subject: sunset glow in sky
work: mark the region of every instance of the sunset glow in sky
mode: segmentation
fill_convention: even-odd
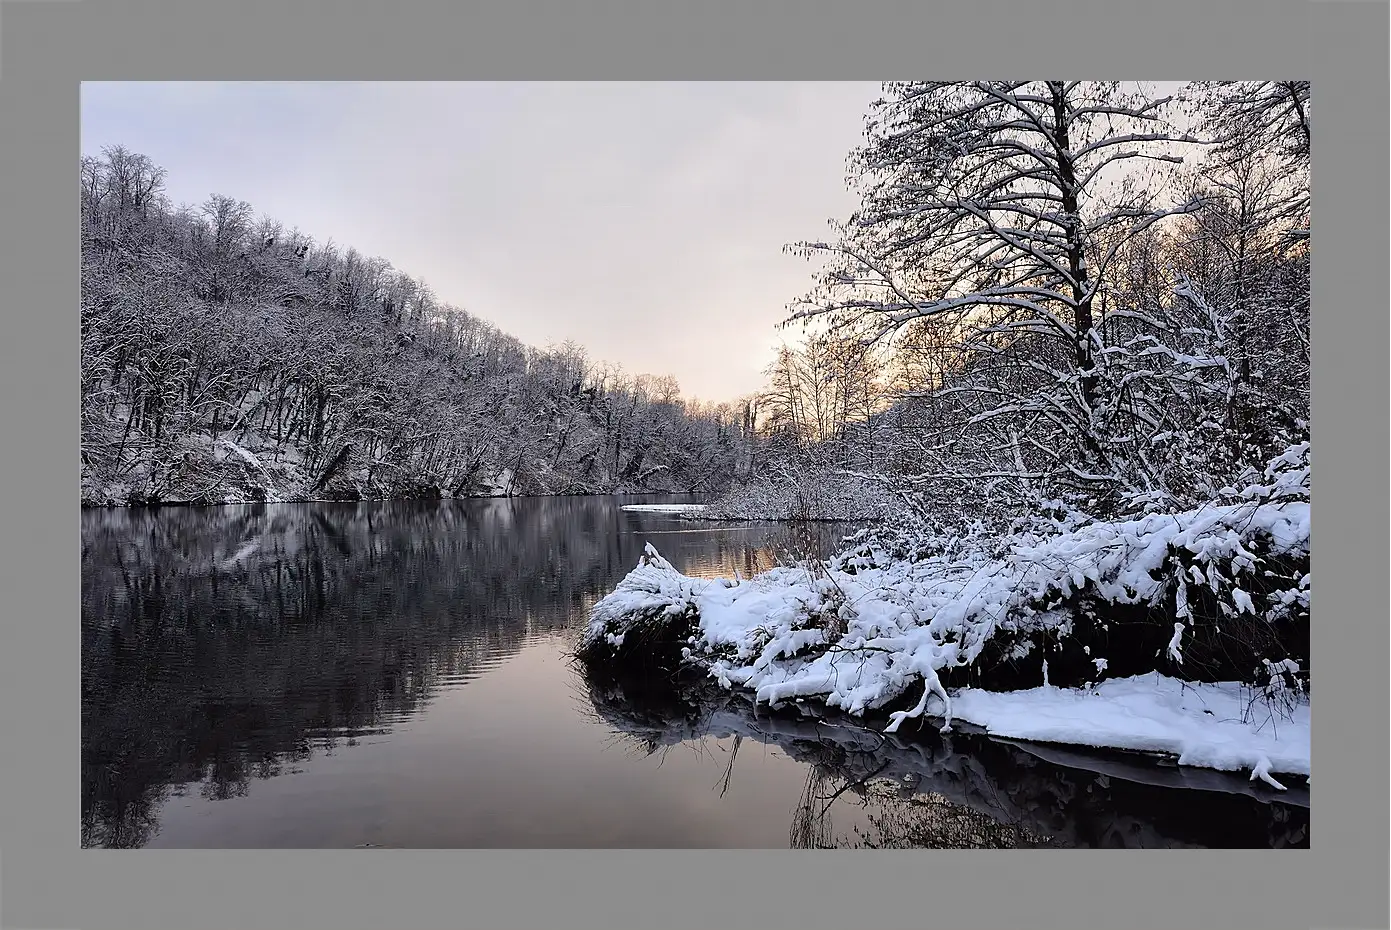
[[[797,333],[775,331],[787,306],[811,285],[812,265],[782,252],[784,243],[825,235],[827,219],[846,217],[856,204],[845,186],[845,157],[861,138],[864,114],[880,90],[876,83],[502,84],[478,83],[86,83],[82,95],[82,149],[88,155],[114,143],[146,155],[168,171],[167,192],[174,202],[200,203],[214,192],[250,202],[255,210],[323,240],[381,257],[432,286],[437,295],[537,347],[574,339],[595,359],[618,363],[631,373],[673,374],[687,397],[723,401],[759,389],[774,346]]]

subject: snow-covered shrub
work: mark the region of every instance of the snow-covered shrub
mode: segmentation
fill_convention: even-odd
[[[1253,670],[1253,681],[1248,687],[1249,698],[1242,718],[1244,722],[1268,722],[1277,727],[1280,719],[1289,719],[1295,709],[1306,700],[1309,692],[1308,671],[1301,671],[1300,662],[1287,658],[1277,661],[1263,659],[1260,666]]]
[[[776,474],[735,486],[710,504],[700,516],[705,519],[732,520],[822,521],[854,521],[883,519],[896,513],[895,498],[883,482],[823,467],[808,466],[794,467],[788,466]]]
[[[578,659],[591,666],[605,664],[670,665],[672,660],[671,650],[680,648],[677,644],[693,631],[699,619],[696,593],[707,582],[682,576],[648,543],[636,569],[621,581],[616,589],[592,608],[589,628],[576,653]]]
[[[749,580],[703,580],[684,577],[650,548],[638,569],[594,609],[584,651],[588,661],[612,661],[633,631],[645,642],[680,646],[682,664],[702,669],[723,685],[749,688],[766,704],[813,697],[856,714],[885,707],[913,688],[923,688],[919,702],[894,720],[951,711],[945,687],[966,670],[998,677],[1022,660],[1036,661],[1046,677],[1055,652],[1072,649],[1074,665],[1085,666],[1073,685],[1095,680],[1103,673],[1128,676],[1158,669],[1187,680],[1233,680],[1266,660],[1279,663],[1291,621],[1307,629],[1307,594],[1291,598],[1285,584],[1307,593],[1311,518],[1307,496],[1307,448],[1290,451],[1267,470],[1268,484],[1245,489],[1234,501],[1180,513],[1153,513],[1122,521],[1094,521],[1068,530],[1019,532],[1003,540],[983,531],[926,538],[911,553],[868,534],[818,572],[786,565]],[[990,679],[966,679],[990,687]]]

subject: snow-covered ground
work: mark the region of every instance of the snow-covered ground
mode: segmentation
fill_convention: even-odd
[[[671,503],[667,504],[639,504],[625,505],[620,508],[625,511],[659,513],[682,514],[692,514],[701,512],[708,506],[704,504],[678,503]]]
[[[1033,741],[1160,753],[1176,756],[1179,764],[1229,771],[1245,770],[1278,788],[1286,787],[1270,776],[1271,771],[1309,776],[1311,760],[1310,706],[1306,701],[1291,706],[1288,715],[1277,713],[1256,698],[1251,689],[1237,683],[1205,684],[1187,683],[1156,673],[1104,682],[1088,690],[1047,687],[997,694],[974,688],[960,690],[951,697],[954,718],[981,726],[991,735]]]
[[[763,704],[813,699],[856,715],[885,707],[913,689],[922,689],[915,707],[890,714],[889,732],[915,716],[968,719],[1006,737],[1175,753],[1183,764],[1220,769],[1250,768],[1255,776],[1309,773],[1308,693],[1298,677],[1309,670],[1276,655],[1263,690],[1232,684],[1195,686],[1161,675],[1107,681],[1106,656],[1095,656],[1095,673],[1080,691],[1049,687],[1045,652],[1042,689],[1002,694],[966,690],[950,696],[939,675],[975,663],[987,646],[1012,645],[1022,660],[1044,640],[1055,643],[1072,636],[1080,592],[1110,605],[1172,611],[1174,633],[1154,666],[1179,673],[1199,598],[1222,624],[1274,624],[1292,616],[1308,618],[1310,517],[1307,447],[1271,465],[1269,484],[1234,495],[1234,502],[1181,513],[1152,513],[1118,522],[1093,522],[1067,531],[975,543],[952,540],[914,558],[884,552],[871,543],[829,561],[779,567],[751,579],[699,579],[682,575],[650,545],[634,571],[594,607],[581,651],[591,661],[617,660],[623,647],[675,641],[686,663],[702,669],[726,688],[748,689]],[[1269,570],[1280,559],[1284,574]]]
[[[351,452],[325,475],[325,461],[311,463],[301,447],[248,429],[237,442],[225,437],[214,440],[205,434],[191,433],[170,440],[174,450],[155,457],[152,452],[132,453],[133,464],[118,477],[94,472],[84,463],[81,478],[81,500],[84,507],[141,504],[223,504],[360,500],[388,500],[400,498],[501,497],[560,494],[679,493],[665,482],[667,468],[651,468],[636,479],[617,485],[605,478],[577,478],[544,459],[525,462],[524,473],[509,466],[485,463],[475,466],[429,471],[383,460],[370,460]]]
[[[638,738],[644,749],[739,736],[762,743],[854,784],[890,783],[901,796],[939,795],[955,805],[982,812],[998,822],[1022,826],[1036,835],[1053,837],[1061,847],[1096,847],[1098,825],[1117,847],[1164,847],[1185,845],[1182,823],[1146,806],[1156,798],[1151,794],[1109,793],[1114,782],[1270,799],[1274,790],[1267,784],[1200,767],[1156,765],[1143,756],[1000,737],[990,739],[996,748],[1015,751],[976,753],[982,743],[963,727],[947,737],[922,739],[879,733],[834,717],[807,713],[765,714],[746,705],[746,695],[706,696],[699,687],[683,694],[685,703],[663,709],[640,693],[630,697],[613,685],[590,691],[596,710],[610,727]],[[1300,778],[1283,780],[1288,788],[1278,796],[1283,804],[1308,810],[1310,787]],[[1101,776],[1079,781],[1100,790],[1077,791],[1073,779],[1057,777],[1063,772]],[[1097,825],[1093,817],[1103,809],[1109,822]],[[1043,760],[1047,765],[1033,766],[1029,760]]]
[[[732,488],[712,502],[699,516],[710,520],[803,521],[861,521],[887,518],[893,514],[896,503],[881,484],[826,469],[775,479],[765,479]]]

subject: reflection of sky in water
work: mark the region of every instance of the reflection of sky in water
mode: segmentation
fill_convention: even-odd
[[[86,842],[111,845],[284,847],[705,846],[1008,844],[1019,836],[964,803],[978,796],[1019,794],[1018,804],[986,807],[998,813],[1041,802],[1072,842],[1148,845],[1213,834],[1178,819],[1161,791],[1126,799],[1088,774],[1064,777],[1026,753],[990,743],[994,757],[947,753],[941,757],[968,770],[972,794],[932,767],[937,788],[899,799],[901,781],[871,780],[881,756],[737,713],[724,731],[674,721],[669,711],[590,694],[567,655],[590,606],[622,578],[650,541],[681,571],[703,577],[758,574],[781,558],[826,552],[854,526],[703,525],[660,514],[622,512],[612,497],[433,503],[101,511],[83,516],[83,813]],[[1270,808],[1237,796],[1201,809],[1234,842],[1268,846]],[[1129,821],[1140,825],[1118,840],[1104,831]]]
[[[791,812],[805,778],[805,767],[772,748],[745,746],[725,797],[718,794],[730,740],[714,740],[645,757],[598,721],[585,718],[558,639],[536,642],[467,686],[444,689],[428,710],[385,738],[307,764],[302,775],[256,784],[246,797],[224,802],[191,801],[166,808],[162,835],[152,845],[375,845],[419,847],[492,846],[786,846]]]

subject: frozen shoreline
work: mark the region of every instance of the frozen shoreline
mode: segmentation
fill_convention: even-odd
[[[669,504],[641,504],[623,505],[620,509],[625,511],[670,514],[695,514],[704,510],[709,505],[701,504],[673,503]]]
[[[752,579],[696,579],[681,574],[650,545],[636,568],[594,607],[578,655],[589,666],[660,666],[696,669],[727,689],[751,692],[756,703],[815,702],[856,715],[888,710],[890,733],[912,717],[969,721],[1005,738],[1171,754],[1183,765],[1250,773],[1277,787],[1273,774],[1309,775],[1310,746],[1307,642],[1309,595],[1310,514],[1306,447],[1271,465],[1269,484],[1189,512],[1161,513],[1008,537],[920,539],[916,555],[870,541],[827,561],[777,567]],[[1198,685],[1188,678],[1222,679]]]
[[[1274,778],[1272,772],[1309,777],[1311,762],[1310,703],[1297,703],[1285,718],[1257,702],[1252,706],[1250,689],[1236,682],[1211,684],[1185,682],[1157,673],[1107,681],[1087,690],[1047,687],[1004,693],[965,688],[952,695],[953,717],[982,727],[989,735],[1033,742],[1157,753],[1175,757],[1179,765],[1227,771],[1250,771],[1252,780],[1259,779],[1281,790],[1287,786]]]

